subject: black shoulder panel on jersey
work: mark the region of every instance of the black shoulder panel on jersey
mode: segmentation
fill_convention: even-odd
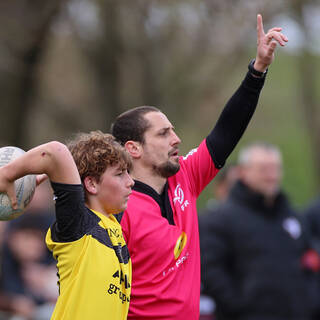
[[[85,207],[86,211],[82,216],[79,216],[79,220],[81,220],[81,223],[77,224],[76,227],[67,229],[69,230],[68,235],[60,233],[57,222],[56,222],[50,227],[51,231],[51,237],[54,242],[70,242],[75,241],[79,239],[89,232],[95,225],[97,225],[100,220],[100,218],[95,215],[92,211]],[[66,222],[67,224],[67,219]]]
[[[130,257],[128,249],[126,245],[125,246],[121,246],[121,244],[114,246],[111,241],[110,237],[107,230],[98,225],[95,226],[95,227],[91,229],[89,233],[86,234],[90,235],[104,245],[110,248],[114,249],[114,250],[119,261],[121,263],[127,264],[129,261]]]
[[[151,197],[156,201],[160,208],[162,216],[168,220],[169,224],[174,225],[175,225],[174,219],[173,216],[173,210],[172,210],[169,198],[168,191],[168,182],[165,183],[164,189],[161,195],[158,194],[153,188],[146,184],[140,181],[136,180],[135,179],[135,183],[133,187],[133,190],[143,193]]]
[[[120,225],[124,212],[121,212],[117,214],[113,214],[114,216],[117,220]]]

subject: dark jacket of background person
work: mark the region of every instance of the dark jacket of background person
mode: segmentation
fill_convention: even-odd
[[[304,269],[301,260],[303,255],[309,247],[308,236],[298,217],[291,208],[284,194],[280,193],[271,207],[266,206],[262,200],[262,196],[250,190],[243,183],[238,182],[232,190],[227,202],[216,209],[214,214],[205,215],[200,220],[200,228],[204,291],[216,301],[218,319],[260,319],[294,319],[305,320],[310,318],[316,303],[317,295],[312,272]]]
[[[233,165],[227,164],[220,171],[215,180],[213,184],[212,192],[213,198],[209,199],[206,207],[199,213],[200,217],[199,220],[201,220],[201,216],[215,212],[215,208],[217,207],[226,200],[229,194],[230,190],[237,180],[237,166]],[[214,300],[203,293],[203,289],[201,289],[200,302],[200,320],[209,320],[214,319],[215,315],[215,304]],[[203,288],[203,284],[201,284],[201,288]]]
[[[310,204],[304,213],[304,216],[306,220],[311,231],[312,241],[313,241],[313,245],[318,254],[320,254],[320,198],[318,198]],[[318,303],[319,306],[317,312],[314,318],[316,320],[320,319],[320,300],[319,298]],[[318,274],[318,281],[320,287],[320,274]],[[316,259],[314,256],[311,258]]]
[[[47,275],[46,270],[50,266],[55,269],[54,276],[56,272],[54,261],[47,249],[44,242],[45,233],[48,226],[48,220],[45,214],[35,214],[27,212],[20,217],[14,220],[10,221],[5,240],[3,244],[2,251],[3,259],[1,265],[2,272],[1,279],[1,287],[7,294],[16,295],[23,295],[30,298],[36,304],[42,304],[47,302],[47,298],[39,288],[38,289],[31,283],[35,277],[39,279],[44,278],[40,282],[50,283],[50,279],[44,279]],[[44,285],[39,284],[38,285],[44,291]],[[22,254],[22,251],[31,253]],[[25,249],[23,247],[25,243]]]
[[[320,198],[319,198],[313,202],[307,209],[305,213],[305,217],[310,227],[316,250],[320,253]]]

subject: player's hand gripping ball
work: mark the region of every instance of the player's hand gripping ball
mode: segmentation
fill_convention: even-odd
[[[18,204],[18,208],[14,210],[11,205],[11,202],[8,196],[4,193],[0,193],[0,220],[11,220],[21,215],[24,211],[26,207],[30,202],[34,194],[36,186],[36,175],[27,175],[20,178],[15,181],[15,190]],[[21,149],[16,147],[10,146],[0,148],[0,167],[4,166],[11,161],[17,158],[26,152]]]

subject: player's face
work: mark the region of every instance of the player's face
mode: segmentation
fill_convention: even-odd
[[[131,193],[131,190],[134,184],[133,180],[128,173],[128,171],[120,169],[118,165],[116,166],[108,167],[100,178],[98,185],[98,191],[97,195],[105,211],[110,214],[118,213],[125,210],[127,206],[127,202]]]
[[[160,112],[149,112],[144,116],[151,126],[144,134],[144,138],[145,142],[142,146],[143,152],[141,159],[144,165],[150,167],[153,172],[158,175],[166,178],[175,174],[180,169],[179,158],[179,151],[178,147],[181,141],[176,134],[172,125],[164,114]]]

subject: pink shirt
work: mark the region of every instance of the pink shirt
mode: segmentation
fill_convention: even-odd
[[[154,198],[145,193],[134,191],[130,197],[127,209],[122,218],[121,223],[132,261],[132,288],[128,319],[152,319],[199,320],[200,280],[200,252],[196,200],[200,193],[218,172],[215,167],[204,140],[197,149],[192,150],[187,156],[180,158],[181,167],[178,173],[168,179],[168,192],[175,225],[170,225],[167,219],[162,216],[160,208]]]

